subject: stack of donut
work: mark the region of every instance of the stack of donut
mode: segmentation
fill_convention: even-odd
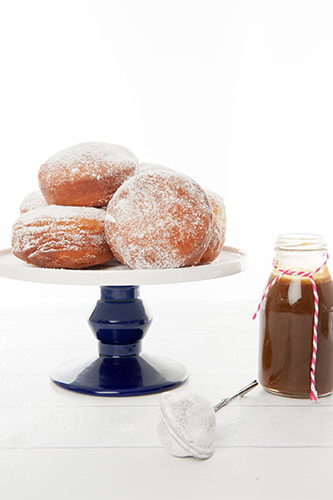
[[[213,191],[205,190],[191,178],[161,165],[147,163],[141,164],[131,151],[121,146],[106,143],[90,142],[72,146],[55,154],[40,167],[38,177],[40,190],[26,196],[20,206],[21,216],[14,222],[12,234],[12,251],[15,256],[30,264],[51,268],[81,269],[106,264],[114,258],[132,269],[152,269],[175,268],[209,263],[216,259],[225,243],[226,219],[223,199]]]

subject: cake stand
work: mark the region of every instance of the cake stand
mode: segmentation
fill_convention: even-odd
[[[152,317],[148,309],[139,297],[139,285],[178,283],[204,280],[228,276],[243,271],[246,266],[246,255],[244,251],[231,247],[225,247],[220,255],[213,263],[177,269],[132,270],[114,260],[108,265],[82,270],[46,269],[27,264],[13,256],[10,248],[0,251],[0,276],[23,281],[69,285],[98,285],[101,289],[101,297],[89,319],[89,323],[98,341],[98,356],[75,360],[61,364],[53,369],[50,376],[53,382],[66,389],[81,393],[98,396],[130,396],[157,393],[177,387],[188,378],[186,367],[176,361],[142,353],[142,340],[151,324]]]

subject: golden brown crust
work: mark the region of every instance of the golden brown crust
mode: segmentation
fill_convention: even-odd
[[[145,172],[131,178],[122,185],[111,200],[108,206],[105,226],[106,236],[110,247],[116,258],[131,268],[141,269],[172,268],[196,265],[199,261],[206,248],[211,235],[212,227],[212,211],[204,190],[192,179],[184,175],[167,171],[156,170]]]
[[[31,210],[38,207],[47,206],[47,204],[41,192],[39,191],[35,191],[25,196],[20,205],[19,209],[21,214],[22,214]]]
[[[12,234],[12,249],[15,256],[26,262],[40,267],[78,269],[104,264],[114,258],[106,241],[104,233],[104,225],[105,211],[94,208],[49,206],[42,208],[36,208],[20,216],[14,224]]]
[[[138,166],[138,161],[132,152],[126,148],[116,145],[104,143],[84,143],[70,147],[55,154],[40,167],[38,176],[40,188],[48,204],[71,206],[102,207],[107,205],[112,196],[122,183],[137,172]]]
[[[217,258],[221,251],[225,242],[226,224],[226,216],[225,207],[223,199],[216,193],[210,190],[206,190],[206,193],[213,212],[213,228],[211,237],[206,250],[202,257],[201,256],[200,264],[206,264],[212,262]]]

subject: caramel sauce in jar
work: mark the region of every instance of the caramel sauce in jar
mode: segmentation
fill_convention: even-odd
[[[311,390],[311,379],[310,375],[313,345],[314,299],[312,284],[309,278],[304,277],[283,275],[272,287],[268,293],[260,312],[259,341],[259,381],[266,390],[277,395],[304,398],[309,398]],[[316,388],[318,396],[329,395],[333,390],[333,283],[328,269],[325,265],[313,277],[317,288],[319,303],[317,338],[317,355],[315,372]],[[303,235],[299,243],[300,235],[285,235],[279,238],[291,239],[293,243],[284,243],[285,249],[278,238],[276,250],[277,264],[278,268],[308,272],[316,270],[325,261],[326,249],[321,238],[313,244],[313,237]],[[280,272],[274,269],[268,281],[269,284]]]

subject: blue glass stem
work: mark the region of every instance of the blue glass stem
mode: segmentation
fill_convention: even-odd
[[[147,308],[139,297],[139,286],[101,286],[101,297],[89,319],[89,324],[97,338],[99,355],[93,360],[80,360],[63,364],[51,372],[51,379],[61,387],[74,391],[86,394],[104,396],[129,396],[156,393],[171,389],[180,385],[187,379],[187,371],[182,365],[175,361],[155,356],[149,356],[141,353],[142,347],[142,340],[146,334],[152,322],[152,317]]]

